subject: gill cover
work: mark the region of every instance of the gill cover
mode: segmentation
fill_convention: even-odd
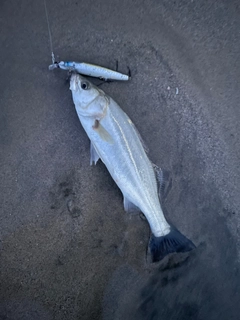
[[[89,116],[95,118],[93,119],[101,120],[106,113],[107,109],[109,105],[109,98],[103,91],[99,89],[86,79],[78,74],[74,73],[71,75],[70,86],[70,90],[72,91],[72,95],[73,99],[77,112],[81,116]]]

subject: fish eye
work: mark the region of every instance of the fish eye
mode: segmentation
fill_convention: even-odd
[[[89,89],[89,83],[87,82],[81,82],[81,87],[84,91],[85,90]]]

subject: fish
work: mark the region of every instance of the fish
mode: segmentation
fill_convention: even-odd
[[[77,73],[72,73],[70,81],[70,89],[77,114],[82,125],[90,140],[90,165],[94,164],[96,165],[99,159],[104,163],[113,179],[123,194],[123,203],[125,211],[130,212],[136,208],[143,213],[149,224],[151,231],[151,235],[148,247],[148,251],[152,262],[158,262],[170,253],[177,252],[186,252],[196,248],[191,240],[186,237],[176,228],[167,221],[163,212],[159,195],[159,189],[163,188],[162,174],[162,170],[152,163],[148,157],[146,149],[140,134],[131,120],[128,116],[115,101],[102,90]]]
[[[92,77],[96,77],[101,79],[108,80],[128,81],[131,77],[130,70],[128,75],[120,73],[121,72],[116,71],[97,65],[84,62],[64,61],[56,62],[56,60],[53,64],[49,65],[49,70],[52,70],[56,68],[59,68],[64,70],[75,71],[81,74]]]

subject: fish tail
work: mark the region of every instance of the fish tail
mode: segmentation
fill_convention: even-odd
[[[171,253],[178,252],[186,252],[190,251],[195,248],[195,245],[186,237],[175,228],[171,226],[170,232],[167,235],[163,236],[157,237],[152,234],[150,239],[149,246],[149,250],[151,254],[152,263],[153,262],[157,262],[164,258],[166,256]]]

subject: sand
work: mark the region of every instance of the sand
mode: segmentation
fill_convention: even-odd
[[[146,260],[146,249],[150,233],[148,225],[138,214],[132,215],[124,213],[121,194],[102,163],[89,167],[89,141],[78,120],[71,97],[66,71],[60,70],[49,71],[47,66],[51,63],[49,39],[43,1],[5,1],[0,3],[0,57],[1,65],[0,98],[1,187],[0,192],[0,319],[23,320],[130,319],[209,319],[238,319],[240,310],[239,275],[240,247],[239,226],[240,153],[239,136],[240,102],[239,34],[240,24],[239,5],[237,1],[126,1],[91,1],[47,0],[54,52],[57,59],[89,62],[112,68],[118,59],[120,71],[126,72],[129,65],[133,79],[129,82],[104,83],[101,88],[115,99],[136,125],[149,149],[149,158],[159,166],[172,172],[172,187],[164,204],[166,214],[173,224],[196,244],[197,249],[190,253],[169,256],[159,264],[149,265]]]

